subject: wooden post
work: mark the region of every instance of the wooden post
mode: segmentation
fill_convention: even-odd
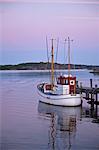
[[[92,87],[92,79],[90,79],[90,83],[91,91],[91,117],[94,117],[94,96],[93,98],[94,95]]]
[[[96,105],[97,103],[98,99],[97,90],[96,92],[97,88],[97,85],[95,85],[95,89],[96,99]]]
[[[82,82],[80,82],[80,94],[82,94]]]
[[[90,92],[86,91],[86,100],[89,100],[89,93]]]
[[[91,91],[91,110],[93,115],[94,107],[94,96],[93,98],[94,95],[92,87],[93,86],[92,79],[90,79],[90,83]]]
[[[94,109],[94,94],[92,93],[93,91],[91,93],[91,105],[93,111]]]
[[[96,89],[97,91],[97,85],[95,85],[95,91],[96,97],[95,95],[96,99],[96,112],[95,115],[97,119],[98,111],[98,104],[97,103],[98,99],[98,95]]]
[[[90,79],[90,85],[92,91],[92,79]],[[91,102],[93,98],[93,94],[91,90]]]
[[[92,89],[92,79],[90,79],[90,86]]]

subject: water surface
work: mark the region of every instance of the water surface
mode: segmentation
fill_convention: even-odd
[[[0,71],[0,107],[0,142],[2,150],[28,150],[26,149],[33,150],[72,150],[99,150],[99,107],[96,115],[96,107],[93,113],[90,108],[90,105],[86,103],[85,99],[82,107],[65,107],[53,106],[45,104],[39,102],[39,97],[37,93],[36,85],[42,81],[49,81],[49,73],[46,71]],[[93,80],[93,86],[97,83],[99,87],[99,76],[95,76],[91,74],[86,70],[80,71],[72,71],[72,74],[76,75],[79,81],[82,81],[84,85],[89,85],[89,79],[92,78]]]

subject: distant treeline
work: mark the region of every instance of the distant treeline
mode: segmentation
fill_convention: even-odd
[[[23,63],[15,65],[0,65],[0,70],[43,70],[50,69],[51,68],[51,64],[46,62],[42,62],[38,63]],[[87,69],[95,71],[98,71],[99,73],[99,66],[89,65],[85,65],[71,64],[71,69]],[[68,64],[63,64],[55,63],[54,65],[55,69],[68,69]]]

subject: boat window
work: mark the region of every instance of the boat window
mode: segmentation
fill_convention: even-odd
[[[66,85],[68,85],[68,79],[66,79],[65,82]]]
[[[65,79],[62,79],[62,83],[60,83],[64,85],[65,83]]]

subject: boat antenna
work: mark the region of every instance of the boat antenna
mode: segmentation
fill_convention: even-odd
[[[54,81],[54,54],[53,41],[55,39],[51,39],[52,43],[51,56],[52,56],[51,69],[51,88],[53,91]]]
[[[70,63],[70,42],[73,42],[73,40],[70,40],[69,36],[68,39],[68,76],[70,76],[70,70],[71,68]]]

